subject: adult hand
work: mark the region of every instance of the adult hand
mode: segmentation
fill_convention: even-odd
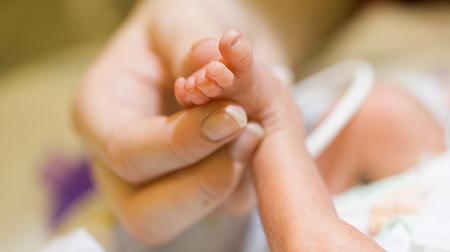
[[[172,91],[172,78],[166,69],[158,52],[152,48],[146,19],[132,18],[126,22],[90,69],[81,83],[75,100],[74,113],[74,120],[76,127],[89,145],[94,155],[95,178],[111,204],[115,212],[127,230],[142,241],[150,245],[162,244],[169,241],[228,201],[233,202],[227,208],[235,212],[242,212],[251,206],[251,195],[248,181],[241,180],[247,164],[263,133],[261,127],[254,123],[248,123],[245,111],[238,105],[225,101],[214,102],[204,106],[174,112],[177,108],[174,101]],[[205,60],[204,55],[198,55],[199,62]]]

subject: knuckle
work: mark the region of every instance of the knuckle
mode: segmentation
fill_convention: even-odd
[[[142,182],[143,177],[141,173],[137,167],[130,161],[128,152],[126,148],[117,142],[113,136],[105,144],[104,151],[110,167],[113,172],[122,179],[127,182],[133,184],[138,184]]]
[[[88,119],[89,115],[86,115],[86,110],[83,106],[83,101],[77,97],[74,102],[72,109],[72,118],[75,128],[88,143],[92,148],[93,154],[100,159],[119,177],[129,183],[135,184],[142,182],[140,173],[137,167],[133,165],[128,156],[127,146],[119,139],[121,139],[115,131],[109,132],[101,131],[89,124]]]
[[[204,203],[206,204],[223,200],[230,194],[233,188],[233,179],[225,176],[216,176],[213,174],[204,174],[200,180],[198,186],[201,193],[204,199]]]
[[[177,159],[180,164],[189,164],[193,161],[201,157],[203,152],[202,151],[205,147],[202,141],[193,141],[185,137],[179,137],[175,136],[168,142],[168,148],[172,156]]]

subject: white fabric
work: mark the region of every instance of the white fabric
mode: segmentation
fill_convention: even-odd
[[[374,223],[379,221],[380,227],[373,237],[388,251],[405,252],[423,251],[438,252],[450,252],[450,151],[449,151],[431,160],[425,161],[399,175],[389,177],[370,184],[356,187],[341,195],[335,197],[334,202],[339,216],[362,231],[369,234]],[[391,215],[382,216],[384,220],[380,222],[379,213],[383,214],[394,209]]]
[[[79,228],[81,229],[77,229],[66,235],[58,237],[53,240],[44,248],[39,251],[44,252],[63,252],[61,251],[68,252],[103,252],[105,251],[95,239],[91,235],[87,230]]]

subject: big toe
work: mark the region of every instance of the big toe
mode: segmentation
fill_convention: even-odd
[[[230,30],[223,35],[219,43],[219,48],[223,58],[227,66],[233,71],[241,72],[245,72],[249,70],[253,62],[253,57],[252,48],[249,41],[240,33],[234,30]]]

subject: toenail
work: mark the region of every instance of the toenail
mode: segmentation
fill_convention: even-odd
[[[247,116],[243,108],[239,106],[235,105],[229,105],[225,108],[225,112],[232,117],[236,122],[240,128],[243,128],[247,123]]]
[[[242,41],[242,37],[239,35],[233,39],[230,46],[231,48],[236,49],[240,48],[241,43]]]
[[[202,123],[201,128],[202,133],[209,139],[212,141],[219,141],[224,139],[236,133],[242,129],[247,125],[247,116],[245,112],[242,107],[235,105],[229,105],[222,109],[221,109],[213,113]]]

